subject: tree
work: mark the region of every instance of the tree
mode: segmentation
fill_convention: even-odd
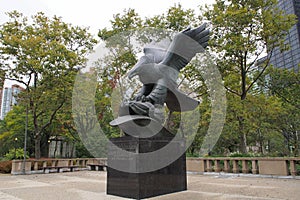
[[[25,107],[21,105],[17,105],[19,106],[14,106],[14,109],[7,113],[6,117],[1,121],[0,130],[0,141],[1,147],[0,154],[4,154],[9,152],[8,151],[12,148],[19,148],[23,147],[24,142],[25,122],[24,124],[25,118]],[[31,154],[34,147],[31,141],[32,141],[33,137],[29,137],[27,145],[29,154]],[[28,133],[32,133],[33,127],[32,123],[28,123]],[[14,139],[17,138],[17,140]]]
[[[170,7],[166,13],[162,13],[162,14],[147,18],[144,21],[144,26],[147,27],[161,28],[162,29],[176,31],[181,31],[189,26],[189,25],[194,26],[199,26],[201,21],[195,14],[194,10],[192,9],[185,9],[180,5],[182,4],[175,4],[174,6]]]
[[[280,113],[280,117],[278,121],[278,128],[282,133],[286,141],[287,151],[293,152],[294,156],[298,156],[300,147],[299,133],[300,127],[300,118],[299,114],[300,108],[300,100],[299,102],[300,94],[300,73],[296,72],[286,69],[270,68],[262,79],[263,85],[268,93],[281,99],[283,103],[284,110]]]
[[[34,128],[33,132],[35,143],[35,158],[41,158],[41,138],[45,129],[51,125],[57,113],[62,107],[71,94],[75,74],[84,64],[86,60],[85,56],[92,50],[93,46],[96,42],[88,32],[88,29],[75,26],[63,22],[61,18],[55,16],[51,18],[46,17],[43,13],[38,13],[29,20],[20,13],[15,11],[8,13],[9,21],[1,25],[0,36],[0,61],[1,67],[5,72],[5,79],[17,81],[27,88],[20,97],[21,102],[26,106],[32,118]]]
[[[262,94],[250,94],[244,101],[240,101],[239,97],[231,93],[227,94],[227,95],[227,109],[226,122],[221,136],[216,146],[213,151],[213,154],[218,155],[224,155],[226,156],[233,152],[239,152],[240,148],[239,122],[236,120],[237,116],[243,115],[245,120],[244,123],[244,128],[247,138],[247,147],[248,153],[255,153],[256,155],[287,156],[284,146],[284,139],[282,135],[282,131],[280,129],[281,124],[280,120],[285,109],[280,99],[274,96],[270,96]]]
[[[263,73],[269,64],[270,58],[274,49],[277,48],[284,50],[285,44],[284,45],[285,38],[290,28],[296,23],[295,16],[286,14],[278,8],[276,0],[256,0],[252,1],[240,0],[217,0],[215,4],[204,15],[210,20],[213,26],[212,33],[213,33],[210,45],[212,51],[218,53],[219,58],[217,63],[220,69],[224,74],[226,89],[235,94],[241,97],[241,101],[245,99],[247,94],[255,83]],[[253,77],[253,70],[257,69],[257,60],[262,57],[267,50],[269,55],[261,68],[260,73]]]
[[[291,26],[295,24],[295,16],[286,14],[278,8],[276,0],[255,0],[251,1],[245,0],[216,0],[215,4],[207,9],[204,14],[208,20],[212,22],[212,37],[210,43],[211,50],[218,54],[217,65],[223,76],[225,88],[230,92],[238,96],[243,101],[269,65],[269,61],[273,51],[276,48],[285,49],[284,39]],[[245,117],[239,114],[236,119],[239,123],[240,141],[240,150],[245,153],[247,144],[245,128]],[[267,50],[268,56],[260,69],[260,73],[254,74],[253,71],[257,71],[257,62]],[[246,109],[243,102],[241,109]]]

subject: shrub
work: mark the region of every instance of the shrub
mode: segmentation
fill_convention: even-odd
[[[11,172],[12,162],[13,161],[0,161],[0,173],[10,173]]]
[[[237,152],[234,152],[230,154],[229,157],[261,157],[261,155],[257,153],[253,153],[249,152],[250,153],[245,154]]]
[[[198,153],[194,153],[186,152],[186,157],[199,157],[199,154]]]
[[[8,160],[19,159],[23,159],[24,157],[24,150],[21,148],[17,148],[19,149],[10,149],[8,153],[5,156],[6,159]],[[27,151],[26,159],[27,158],[29,158],[28,153]]]

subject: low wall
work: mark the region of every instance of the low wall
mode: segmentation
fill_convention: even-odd
[[[87,164],[91,163],[95,163],[106,162],[106,158],[78,158],[76,159],[40,159],[36,160],[34,159],[30,159],[26,160],[25,169],[24,168],[24,161],[22,160],[13,160],[12,163],[12,169],[11,174],[14,175],[23,174],[27,174],[38,173],[43,171],[43,167],[47,167],[52,166],[52,167],[59,166],[63,166],[67,167],[72,166],[78,166],[78,168],[83,168],[81,169],[87,168]]]
[[[27,174],[31,174],[31,162],[29,161],[24,162],[23,160],[13,160],[12,163],[12,168],[11,173],[12,175]]]
[[[254,157],[246,158],[235,158],[219,157],[214,158],[187,158],[187,171],[204,173],[205,172],[221,172],[232,173],[259,174],[263,175],[286,176],[297,176],[297,165],[300,165],[300,157],[290,158],[258,158]]]
[[[283,176],[297,176],[297,164],[300,169],[300,157],[288,158],[270,158],[259,158],[255,157],[239,158],[217,157],[215,158],[187,158],[186,162],[187,166],[187,171],[194,172],[202,173],[207,172],[220,172],[233,173],[256,174],[266,175]],[[71,166],[75,165],[80,167],[78,168],[87,168],[88,164],[103,164],[107,165],[107,158],[79,158],[77,159],[41,159],[37,160],[31,159],[27,160],[25,166],[25,173],[28,174],[37,173],[42,171],[43,167],[50,166],[57,166],[61,164],[59,163],[64,163],[65,166]],[[15,175],[24,173],[24,164],[23,160],[13,160],[12,165],[12,169],[11,174]]]

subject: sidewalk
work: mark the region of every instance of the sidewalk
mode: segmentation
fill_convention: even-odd
[[[22,176],[0,175],[0,200],[41,200],[45,199],[50,200],[110,200],[126,199],[109,195],[106,195],[106,172],[82,171],[80,172],[69,172],[61,173],[41,174]],[[271,200],[279,199],[296,200],[300,199],[300,180],[290,179],[261,178],[249,177],[244,177],[217,175],[200,175],[188,174],[188,189],[187,191],[151,198],[148,200],[199,200],[206,199],[210,200],[229,199],[244,200],[248,199]]]

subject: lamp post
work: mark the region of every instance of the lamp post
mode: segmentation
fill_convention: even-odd
[[[23,173],[25,176],[26,172],[26,162],[27,146],[27,140],[28,124],[28,104],[26,104],[26,114],[25,118],[26,116],[25,121],[25,131],[24,146],[24,151],[23,166]]]
[[[48,156],[49,158],[51,154],[50,147],[51,141],[52,140],[48,139]]]
[[[16,136],[14,139],[14,159],[16,159],[16,149],[18,138]]]

